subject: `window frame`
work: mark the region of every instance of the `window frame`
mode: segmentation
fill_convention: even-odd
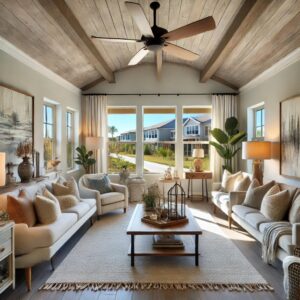
[[[66,157],[67,159],[67,170],[71,170],[75,169],[75,164],[74,160],[75,154],[75,113],[73,110],[69,109],[67,109],[66,114],[66,131],[67,153]],[[72,155],[72,165],[70,166],[68,166],[68,149],[69,137],[69,133],[68,129],[71,128],[71,141],[73,146]],[[71,126],[69,126],[68,117],[68,115],[71,115]]]
[[[264,105],[262,106],[260,106],[253,109],[253,140],[264,140],[265,124],[265,109]],[[258,112],[261,111],[261,125],[259,126],[257,126],[257,112]],[[261,132],[261,136],[257,136],[257,129],[260,128]]]

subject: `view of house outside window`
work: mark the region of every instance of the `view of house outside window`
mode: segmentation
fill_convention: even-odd
[[[136,108],[109,108],[108,111],[108,173],[119,173],[124,167],[132,173],[136,172]]]

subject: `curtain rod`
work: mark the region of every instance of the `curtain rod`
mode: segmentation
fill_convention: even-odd
[[[238,93],[90,93],[86,94],[83,94],[83,96],[101,96],[99,95],[106,96],[149,96],[185,96],[204,95],[210,95],[208,96],[217,95],[238,95]]]

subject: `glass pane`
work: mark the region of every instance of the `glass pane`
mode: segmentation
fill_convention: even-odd
[[[265,109],[262,109],[262,125],[266,124],[265,123]]]
[[[51,160],[55,158],[53,156],[54,150],[53,140],[49,139],[50,138],[45,138],[44,141],[44,166],[46,170],[48,170],[52,168],[51,164]]]
[[[46,130],[46,126],[47,125],[43,124],[43,137],[46,138],[47,136]]]
[[[262,125],[261,121],[262,115],[262,111],[261,110],[257,110],[256,113],[256,127],[261,126]]]
[[[70,169],[74,168],[74,144],[72,142],[68,142],[67,145],[67,167]]]
[[[46,123],[46,119],[47,121],[46,116],[47,107],[45,104],[43,107],[43,117],[44,123]]]
[[[54,119],[53,112],[53,108],[49,106],[47,106],[46,119],[48,124],[53,124],[53,117]]]
[[[257,138],[262,137],[262,127],[257,127],[256,130],[256,136]]]
[[[263,132],[261,134],[263,138],[265,136],[264,127],[263,125],[261,131]]]
[[[72,141],[73,137],[72,136],[72,128],[68,127],[67,130],[67,139],[68,141]]]
[[[53,125],[46,125],[47,129],[46,137],[47,136],[49,138],[54,138],[53,133]]]

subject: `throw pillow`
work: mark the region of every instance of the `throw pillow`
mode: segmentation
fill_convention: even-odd
[[[64,210],[77,205],[79,202],[79,200],[73,195],[65,195],[61,196],[57,196],[61,210]]]
[[[292,224],[296,223],[300,223],[300,192],[294,200],[290,209],[289,214],[289,222]]]
[[[276,184],[266,193],[262,200],[260,212],[267,218],[273,221],[281,221],[284,217],[289,207],[290,203],[289,198],[289,194],[288,190],[280,191],[280,187]]]
[[[13,220],[16,224],[23,223],[27,224],[29,228],[30,227],[34,226],[36,223],[36,217],[34,209],[33,201],[27,196],[25,191],[24,190],[20,190],[18,197],[14,197],[14,196],[8,194],[7,197],[7,212],[11,220]]]
[[[242,192],[247,191],[251,183],[251,181],[249,177],[250,176],[246,176],[241,178],[236,179],[234,184],[233,191],[240,191]]]
[[[223,173],[222,181],[221,186],[221,191],[228,193],[233,191],[235,182],[238,179],[242,178],[242,172],[240,171],[234,174],[232,174],[227,170],[225,169]]]
[[[104,176],[96,178],[87,178],[88,187],[91,189],[97,190],[102,194],[109,193],[113,191],[110,181],[107,175],[104,175]]]
[[[59,218],[61,214],[61,210],[57,199],[54,200],[51,198],[46,197],[42,195],[37,195],[34,204],[38,219],[41,224],[45,225],[53,223]]]
[[[243,205],[257,209],[260,209],[261,203],[264,196],[270,189],[275,183],[274,181],[271,181],[261,186],[260,185],[257,179],[254,179],[251,183],[246,193],[245,199],[244,200]]]
[[[78,187],[76,180],[72,177],[69,180],[62,184],[60,183],[52,183],[53,194],[56,196],[72,195],[76,197],[79,201],[80,199],[80,195]]]

